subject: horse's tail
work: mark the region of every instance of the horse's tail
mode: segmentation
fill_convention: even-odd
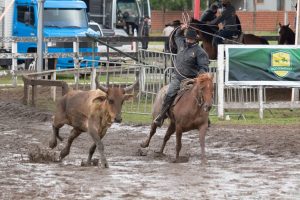
[[[269,43],[266,39],[261,37],[260,40],[262,44],[266,44],[269,45]]]

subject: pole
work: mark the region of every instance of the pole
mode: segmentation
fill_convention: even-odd
[[[200,0],[194,0],[194,18],[198,20],[200,19]]]
[[[296,10],[297,8],[296,21],[296,33],[295,44],[298,45],[300,44],[300,37],[299,33],[300,23],[300,19],[299,21],[300,13],[299,15],[300,9],[299,10],[300,4],[300,0],[297,1],[297,6]]]
[[[43,17],[44,9],[44,4],[45,0],[38,0],[38,25],[37,46],[37,72],[41,72],[42,71],[43,63],[43,29],[44,21]]]

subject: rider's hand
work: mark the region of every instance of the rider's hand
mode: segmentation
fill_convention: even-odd
[[[181,30],[187,29],[188,27],[188,25],[186,24],[182,24],[181,26]]]

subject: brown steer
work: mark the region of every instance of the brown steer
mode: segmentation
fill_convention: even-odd
[[[109,167],[104,154],[104,147],[101,140],[105,135],[107,130],[113,122],[122,122],[121,113],[121,109],[124,101],[129,99],[133,95],[125,93],[132,90],[138,82],[126,88],[115,87],[107,88],[100,85],[96,80],[97,87],[101,90],[79,91],[81,90],[73,91],[73,90],[64,95],[61,100],[57,102],[56,111],[53,120],[53,134],[49,143],[49,147],[53,148],[57,146],[57,138],[62,141],[62,139],[59,135],[59,129],[66,124],[67,124],[73,127],[67,143],[64,149],[60,153],[60,159],[62,159],[69,154],[71,145],[74,139],[79,136],[83,132],[88,132],[95,143],[90,148],[87,163],[90,166],[93,154],[97,146],[101,157],[101,167]]]

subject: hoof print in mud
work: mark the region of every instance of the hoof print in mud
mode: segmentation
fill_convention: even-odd
[[[172,160],[172,163],[187,163],[189,161],[189,157],[184,156],[180,156],[179,158]]]
[[[83,161],[82,159],[81,166],[83,167],[94,166],[98,166],[99,164],[99,159],[92,159],[91,162]]]
[[[139,148],[137,152],[137,155],[140,156],[147,156],[148,152],[148,150]]]

